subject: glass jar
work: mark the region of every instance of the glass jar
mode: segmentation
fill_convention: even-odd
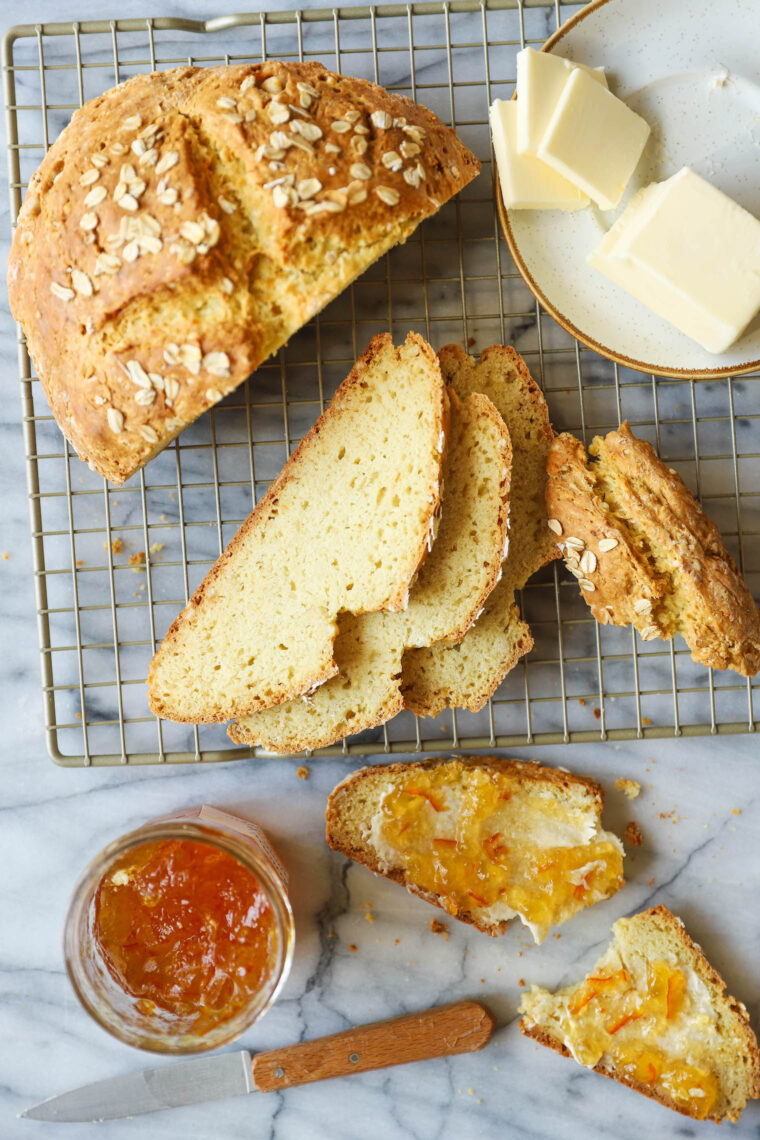
[[[266,1012],[282,988],[290,970],[294,944],[294,922],[287,891],[287,872],[258,825],[206,805],[152,820],[108,845],[88,866],[75,888],[65,923],[64,952],[67,971],[78,998],[93,1018],[106,1030],[127,1044],[154,1052],[180,1054],[199,1052],[230,1043]],[[123,866],[146,845],[186,839],[231,856],[254,877],[271,910],[272,927],[267,945],[271,948],[268,973],[248,1001],[229,1018],[222,1017],[199,1032],[182,1024],[175,1016],[132,993],[127,992],[105,960],[96,928],[97,899],[101,884],[128,882],[126,874],[115,869]]]

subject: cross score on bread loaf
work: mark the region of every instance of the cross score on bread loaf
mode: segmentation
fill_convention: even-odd
[[[23,327],[30,352],[57,421],[81,457],[113,482],[122,483],[198,416],[229,392],[383,253],[402,240],[477,174],[480,163],[430,111],[368,82],[331,73],[319,64],[269,62],[252,66],[189,68],[138,76],[84,105],[55,143],[29,184],[9,259],[8,286],[13,314]]]

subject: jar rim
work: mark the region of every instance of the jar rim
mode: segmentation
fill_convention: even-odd
[[[266,1013],[284,986],[292,964],[295,936],[293,915],[286,886],[267,858],[250,846],[238,831],[216,820],[212,825],[196,819],[170,817],[148,822],[110,842],[85,868],[75,885],[65,919],[63,945],[65,966],[70,982],[81,1005],[100,1026],[122,1042],[147,1051],[168,1054],[188,1054],[206,1051],[231,1043]],[[178,1036],[132,1027],[107,1000],[99,999],[85,969],[82,958],[83,938],[95,890],[113,864],[126,853],[149,843],[172,839],[200,842],[224,851],[246,867],[258,880],[270,903],[277,931],[277,950],[275,966],[264,985],[256,991],[249,1003],[219,1029],[195,1038],[189,1032]]]

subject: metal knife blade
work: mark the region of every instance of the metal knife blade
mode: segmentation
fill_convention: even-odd
[[[25,1111],[19,1116],[42,1121],[71,1122],[95,1122],[137,1115],[169,1108],[242,1095],[255,1091],[251,1066],[251,1054],[245,1050],[140,1071],[92,1083],[47,1099]]]

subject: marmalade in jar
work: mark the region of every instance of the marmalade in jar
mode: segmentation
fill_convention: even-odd
[[[171,839],[137,845],[116,861],[101,881],[95,896],[93,935],[105,963],[117,986],[138,1000],[138,1009],[147,1016],[170,1016],[175,1029],[199,1035],[240,1013],[269,979],[276,966],[278,932],[270,901],[255,875],[231,854],[203,842],[186,839]]]

